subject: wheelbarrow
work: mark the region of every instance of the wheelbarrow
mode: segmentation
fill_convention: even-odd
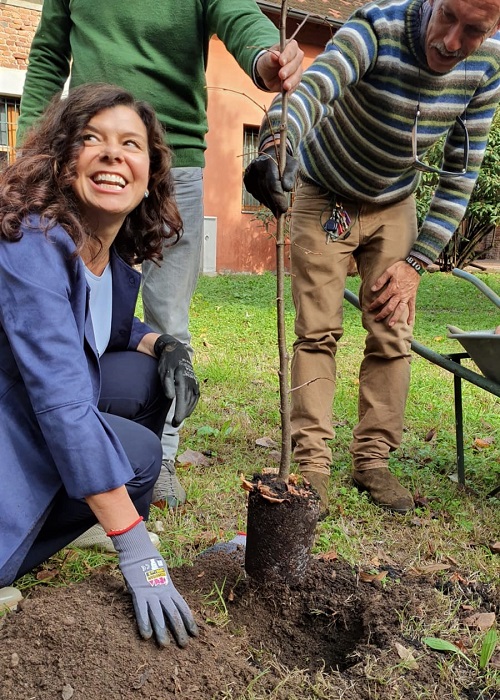
[[[465,350],[481,371],[485,377],[500,384],[500,333],[495,333],[495,329],[474,331],[465,331],[453,325],[447,325],[448,331],[448,337],[458,340]],[[468,280],[482,292],[500,309],[500,297],[483,282],[471,274],[455,267],[452,274],[458,277]]]

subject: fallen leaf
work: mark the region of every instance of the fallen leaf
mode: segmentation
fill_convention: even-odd
[[[500,554],[500,541],[498,541],[491,545],[490,546],[490,551],[495,554]]]
[[[433,428],[429,430],[424,439],[425,442],[430,442],[435,437],[437,433],[437,429],[435,428]]]
[[[240,474],[241,487],[246,491],[249,492],[253,491],[253,487],[254,489],[253,483],[249,481],[244,478],[243,474]]]
[[[260,490],[261,495],[266,496],[273,498],[278,498],[278,497],[275,491],[268,486],[266,485],[260,485],[259,492]]]
[[[474,627],[482,631],[490,629],[494,625],[496,617],[494,612],[489,613],[477,613],[468,617],[464,620],[464,624],[470,627]]]
[[[399,643],[395,641],[395,647],[399,657],[404,661],[406,666],[410,669],[414,669],[418,668],[418,664],[414,658],[412,650],[405,647]]]
[[[349,424],[348,420],[343,420],[341,421],[334,421],[332,425],[334,426],[332,427],[341,427],[348,426]]]
[[[337,560],[338,556],[336,550],[329,550],[331,551],[325,553],[321,553],[318,558],[323,561],[332,561]]]
[[[489,663],[490,668],[492,668],[496,670],[500,670],[500,652],[499,654],[495,654],[491,659]]]
[[[414,501],[416,506],[419,507],[425,507],[430,504],[429,503],[429,498],[417,492],[414,496]]]
[[[213,531],[204,531],[197,535],[194,541],[195,546],[205,549],[213,545],[218,541],[224,539],[224,533],[220,533],[218,534]]]
[[[458,567],[459,565],[456,559],[455,559],[450,555],[446,555],[446,557],[451,564]]]
[[[359,575],[360,580],[366,582],[382,581],[387,575],[388,571],[382,571],[375,574],[371,574],[367,572],[362,571]]]
[[[209,460],[200,452],[187,449],[182,454],[177,456],[177,460],[180,464],[184,465],[203,466],[209,466]]]
[[[255,442],[256,446],[267,448],[274,448],[278,447],[278,443],[271,438],[267,437],[261,437],[263,438],[258,438]]]
[[[483,438],[475,438],[473,442],[473,446],[474,448],[479,450],[489,448],[493,444],[494,440],[494,438],[490,436],[491,437]]]
[[[468,585],[469,581],[457,572],[453,572],[448,579],[452,582],[457,582],[461,583],[465,585]]]
[[[278,498],[264,494],[261,494],[264,499],[270,502],[277,503],[283,503],[285,499],[279,498]]]
[[[56,570],[40,570],[36,575],[36,579],[40,581],[48,581],[54,578],[59,572]]]
[[[433,564],[420,566],[410,569],[410,573],[418,575],[421,574],[425,575],[447,570],[451,568],[451,564],[441,564],[435,563],[437,564]]]

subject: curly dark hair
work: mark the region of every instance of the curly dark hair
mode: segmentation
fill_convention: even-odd
[[[39,214],[46,231],[57,223],[64,227],[80,252],[88,238],[97,238],[82,219],[72,185],[76,178],[76,163],[83,145],[82,134],[92,117],[103,110],[119,106],[129,107],[137,113],[146,127],[150,162],[149,194],[126,218],[115,240],[116,251],[131,265],[147,260],[161,260],[162,245],[165,239],[178,239],[182,230],[182,223],[174,198],[173,182],[171,174],[171,153],[164,141],[164,132],[153,110],[147,103],[135,100],[131,93],[117,86],[106,84],[86,84],[71,90],[67,98],[56,95],[40,119],[29,131],[22,145],[22,152],[16,161],[0,173],[0,239],[15,241],[22,236],[20,225],[29,214]]]

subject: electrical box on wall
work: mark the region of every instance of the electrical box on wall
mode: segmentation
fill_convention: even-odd
[[[217,231],[217,217],[209,216],[204,216],[204,222],[203,241],[200,271],[202,274],[211,275],[215,275],[217,271],[216,266]]]

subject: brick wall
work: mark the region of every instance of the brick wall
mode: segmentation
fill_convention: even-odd
[[[12,69],[25,70],[27,65],[27,59],[32,39],[40,17],[40,10],[33,9],[15,4],[2,4],[0,6],[0,67]]]

